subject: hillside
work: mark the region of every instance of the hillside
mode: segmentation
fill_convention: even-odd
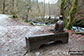
[[[84,10],[82,10],[78,12],[75,17],[77,19],[74,24],[76,26],[84,27]]]

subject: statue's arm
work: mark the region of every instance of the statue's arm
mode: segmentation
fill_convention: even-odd
[[[59,24],[57,22],[55,26],[55,31],[58,30]]]

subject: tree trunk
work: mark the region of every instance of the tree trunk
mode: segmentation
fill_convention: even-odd
[[[45,0],[44,1],[44,8],[43,17],[45,17]]]
[[[64,6],[65,0],[61,0],[60,11],[60,15],[62,15],[65,22],[64,10]]]
[[[29,14],[31,7],[31,0],[28,0],[27,11],[26,19],[28,20],[29,16]]]
[[[13,10],[15,9],[14,6],[14,0],[12,0],[12,13],[13,15],[15,11]]]
[[[5,14],[5,0],[3,0],[3,5],[2,14]]]
[[[72,2],[72,7],[70,11],[69,18],[70,16],[69,21],[70,26],[74,25],[72,23],[75,17],[75,15],[77,11],[78,0],[75,0],[75,2]]]

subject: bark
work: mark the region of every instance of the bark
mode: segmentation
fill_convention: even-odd
[[[5,4],[5,0],[3,0],[3,6],[2,13],[5,14],[5,6],[6,8]]]
[[[69,14],[70,19],[69,17],[69,29],[71,29],[73,25],[73,20],[75,23],[74,18],[75,20],[75,15],[77,11],[78,0],[74,0],[76,1],[72,2],[72,6]]]
[[[64,10],[64,6],[65,0],[61,0],[60,11],[60,15],[62,15],[65,22]]]
[[[75,0],[75,2],[72,2],[72,7],[70,11],[70,14],[69,15],[70,17],[69,22],[71,26],[72,24],[73,19],[74,21],[75,15],[77,11],[78,0]]]

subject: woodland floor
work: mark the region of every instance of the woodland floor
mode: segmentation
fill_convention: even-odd
[[[8,19],[8,15],[4,15],[0,14],[0,56],[23,56],[26,52],[25,45],[26,47],[25,40],[25,36],[28,32],[28,34],[33,34],[31,35],[36,34],[38,34],[51,33],[47,30],[55,28],[51,26],[31,26],[30,24],[22,22],[23,21],[15,21],[9,18]],[[69,42],[65,44],[57,43],[49,45],[43,47],[38,50],[32,52],[28,52],[25,56],[39,56],[37,55],[42,56],[71,56],[67,53],[70,51],[84,51],[84,35],[77,35],[73,33],[75,32],[68,30],[65,31],[69,32]]]

